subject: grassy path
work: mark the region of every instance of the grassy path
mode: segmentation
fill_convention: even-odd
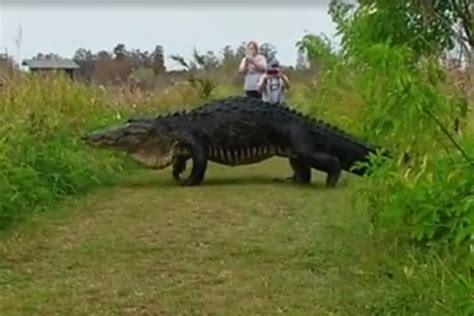
[[[116,187],[99,191],[52,214],[47,214],[21,227],[15,234],[0,242],[0,315],[279,315],[367,315],[371,299],[376,297],[373,253],[364,214],[356,214],[350,203],[350,188],[345,180],[335,191],[323,187],[323,174],[315,174],[315,184],[311,187],[302,187],[270,181],[273,176],[284,177],[290,172],[286,161],[274,160],[264,164],[234,169],[211,165],[205,185],[191,188],[176,187],[171,178],[169,169],[163,172],[143,172],[123,181]]]

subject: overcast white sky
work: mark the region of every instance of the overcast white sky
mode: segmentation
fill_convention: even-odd
[[[110,51],[118,43],[124,43],[126,47],[152,51],[156,44],[164,45],[165,55],[178,54],[188,57],[195,46],[201,53],[210,50],[218,52],[226,45],[237,47],[241,42],[253,39],[259,42],[270,42],[278,48],[277,58],[284,64],[296,64],[296,41],[307,32],[319,34],[324,33],[332,38],[335,31],[333,23],[327,13],[327,5],[324,1],[311,5],[301,2],[294,2],[291,7],[281,3],[275,6],[261,4],[253,8],[248,5],[213,5],[209,3],[200,8],[190,5],[173,6],[169,4],[153,5],[144,2],[125,5],[60,5],[59,3],[38,1],[36,6],[26,0],[11,0],[16,2],[15,6],[4,1],[0,6],[0,51],[6,50],[18,60],[31,57],[39,52],[45,53],[52,52],[70,58],[78,48],[83,47],[96,51],[105,49]],[[15,43],[20,25],[22,30],[21,46],[18,51]],[[173,68],[174,62],[167,59],[167,67]]]

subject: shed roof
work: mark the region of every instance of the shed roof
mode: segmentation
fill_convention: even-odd
[[[45,59],[39,60],[27,59],[22,62],[22,65],[27,66],[31,69],[78,69],[79,65],[72,60],[68,59],[63,59],[53,60]]]

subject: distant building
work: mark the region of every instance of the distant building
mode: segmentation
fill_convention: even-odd
[[[79,65],[72,60],[68,59],[27,59],[22,62],[22,66],[27,66],[32,73],[44,72],[55,71],[63,71],[72,79],[74,79],[75,71],[80,68]]]

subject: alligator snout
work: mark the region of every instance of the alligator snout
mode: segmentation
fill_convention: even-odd
[[[121,139],[117,137],[114,133],[107,130],[98,130],[90,132],[81,135],[80,137],[85,144],[95,147],[105,147],[109,148],[111,147],[115,147],[119,145]]]
[[[81,140],[88,144],[92,144],[91,145],[101,141],[103,135],[102,135],[99,133],[95,133],[91,132],[93,133],[86,133],[81,136]]]

